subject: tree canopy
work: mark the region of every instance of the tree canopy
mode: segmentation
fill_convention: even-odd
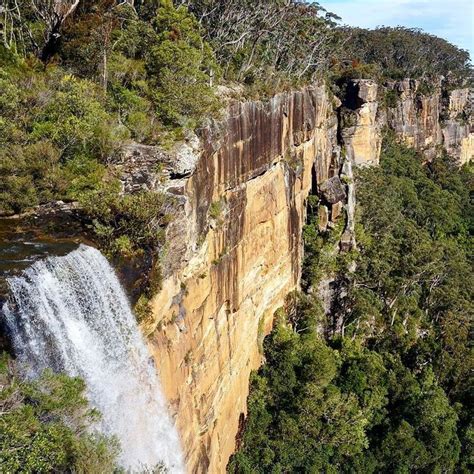
[[[389,79],[400,80],[407,78],[418,79],[428,82],[437,81],[439,77],[443,77],[450,85],[461,85],[472,80],[472,67],[468,51],[459,48],[444,39],[435,36],[416,28],[394,27],[380,27],[372,30],[353,28],[345,28],[346,34],[350,39],[346,44],[344,54],[345,58],[359,63],[372,65],[381,77]]]
[[[109,438],[88,430],[100,417],[99,413],[88,408],[88,403],[84,394],[85,386],[83,380],[46,372],[37,380],[26,382],[16,376],[14,362],[3,352],[0,362],[0,403],[1,407],[0,422],[0,471],[5,472],[84,472],[97,474],[105,472],[114,472],[117,468],[116,459],[120,449],[118,442],[113,438]]]

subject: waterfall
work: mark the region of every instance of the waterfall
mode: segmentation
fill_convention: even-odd
[[[48,258],[35,263],[18,276],[7,279],[11,295],[3,310],[15,354],[25,368],[28,377],[35,377],[47,368],[83,378],[87,386],[87,395],[91,404],[101,412],[102,417],[97,428],[106,435],[116,435],[121,444],[122,451],[119,463],[134,472],[163,462],[171,473],[182,473],[184,469],[178,434],[169,416],[154,365],[140,332],[126,296],[113,269],[103,255],[96,249],[83,245],[65,256]]]

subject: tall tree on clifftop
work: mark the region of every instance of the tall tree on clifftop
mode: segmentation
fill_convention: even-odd
[[[153,22],[153,26],[158,35],[156,43],[151,49],[146,61],[146,69],[151,82],[154,86],[153,98],[164,122],[183,125],[191,116],[195,121],[200,122],[207,116],[218,109],[218,104],[212,88],[213,79],[220,71],[214,59],[212,50],[208,43],[203,40],[200,27],[197,21],[188,11],[186,7],[182,6],[175,8],[171,0],[163,0],[158,8]]]

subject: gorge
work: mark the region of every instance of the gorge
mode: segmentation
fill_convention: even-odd
[[[354,81],[352,90],[358,107],[350,111],[356,122],[349,127],[337,114],[342,107],[323,85],[278,95],[266,102],[233,102],[229,107],[226,120],[216,128],[208,130],[199,143],[190,142],[171,159],[158,148],[132,147],[126,151],[135,163],[133,170],[159,169],[157,177],[148,179],[150,190],[163,189],[178,200],[166,236],[168,249],[161,262],[164,272],[162,290],[152,298],[152,314],[141,322],[165,395],[179,432],[189,472],[223,472],[235,445],[235,440],[246,406],[250,373],[262,363],[261,342],[272,326],[274,312],[283,305],[287,294],[298,288],[301,274],[302,232],[309,192],[318,194],[323,203],[321,229],[346,219],[346,229],[341,238],[341,248],[346,250],[354,246],[354,202],[351,165],[378,164],[383,125],[387,125],[429,156],[444,139],[462,160],[473,159],[472,135],[453,118],[444,126],[440,121],[441,109],[452,117],[471,106],[467,91],[452,91],[447,107],[436,94],[417,105],[407,81],[393,85],[403,98],[394,110],[381,108],[377,84],[370,81]],[[82,246],[68,255],[37,262],[21,276],[9,279],[13,303],[3,307],[18,360],[29,363],[30,376],[48,367],[85,378],[91,403],[103,413],[103,432],[116,434],[126,448],[121,459],[128,467],[164,461],[173,473],[183,470],[177,434],[172,426],[153,366],[134,324],[127,300],[108,263],[96,250]],[[133,189],[137,174],[118,167],[127,186]],[[174,170],[181,167],[186,169],[184,177]],[[210,210],[218,203],[218,214]]]
[[[470,365],[467,339],[472,300],[468,251],[472,236],[472,165],[474,141],[472,70],[468,53],[441,39],[415,29],[385,28],[366,30],[343,26],[317,3],[301,1],[102,1],[6,2],[0,49],[0,380],[0,471],[103,473],[111,471],[191,473],[292,472],[396,472],[399,457],[416,472],[451,472],[472,446],[466,371]]]
[[[362,105],[355,110],[356,122],[353,126],[341,129],[337,119],[334,102],[328,95],[324,85],[279,95],[265,103],[247,102],[231,105],[222,140],[207,137],[190,178],[178,181],[179,193],[184,195],[180,217],[168,229],[169,255],[163,262],[164,274],[163,289],[153,299],[153,316],[142,324],[145,333],[149,335],[166,394],[175,412],[191,472],[223,472],[234,447],[239,425],[239,413],[245,413],[250,371],[258,367],[261,361],[259,342],[271,327],[274,312],[283,305],[286,295],[299,286],[302,254],[301,232],[306,213],[306,200],[310,192],[319,194],[325,206],[326,222],[335,222],[348,213],[344,189],[335,198],[321,191],[324,184],[350,182],[341,152],[344,145],[349,162],[360,164],[378,164],[382,131],[387,115],[377,101],[377,85],[369,81],[354,81],[355,101]],[[403,99],[395,110],[388,109],[389,124],[407,140],[414,140],[419,149],[429,155],[442,140],[440,113],[440,92],[418,106],[405,97],[405,82],[396,85]],[[458,125],[462,131],[454,148],[463,156],[473,157],[464,125]],[[453,115],[460,105],[455,99],[460,95],[466,98],[461,109],[471,107],[466,92],[453,91],[449,109]],[[349,220],[341,244],[350,249],[354,238]],[[221,202],[220,216],[210,216],[210,205]],[[175,181],[170,179],[169,186],[175,192]]]

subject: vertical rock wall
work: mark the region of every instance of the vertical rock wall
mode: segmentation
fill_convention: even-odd
[[[168,238],[170,245],[181,248],[181,261],[176,262],[176,254],[164,259],[163,266],[175,268],[164,280],[162,292],[153,300],[154,318],[144,329],[149,333],[165,391],[175,411],[190,472],[224,472],[229,457],[234,449],[240,414],[245,413],[250,371],[258,367],[261,361],[259,342],[270,329],[274,311],[283,305],[285,296],[298,286],[302,248],[301,230],[305,217],[305,200],[313,185],[338,173],[339,167],[336,143],[337,122],[331,101],[322,85],[297,92],[280,94],[267,102],[245,102],[232,104],[223,125],[205,134],[201,154],[193,174],[183,185],[184,202],[181,213],[170,228]]]
[[[341,120],[341,135],[348,159],[356,165],[366,164],[371,165],[377,164],[380,156],[382,140],[382,122],[379,111],[380,106],[378,100],[378,87],[377,83],[371,80],[360,80],[351,82],[349,85],[345,102],[342,106],[347,106],[352,112],[353,122],[348,126]]]
[[[472,110],[474,98],[474,91],[465,88],[451,91],[448,95],[447,100],[445,104],[444,121],[442,129],[444,145],[448,152],[459,157],[461,164],[465,163],[473,159],[474,155],[474,120],[472,114]]]

